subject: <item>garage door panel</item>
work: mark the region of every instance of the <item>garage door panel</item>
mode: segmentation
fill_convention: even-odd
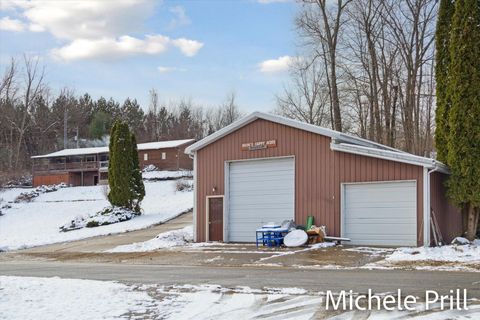
[[[236,183],[245,182],[243,183],[254,184],[261,184],[265,181],[269,181],[274,182],[284,181],[287,177],[291,179],[295,176],[289,173],[282,176],[278,176],[283,174],[280,173],[276,176],[263,176],[257,175],[248,177],[244,176],[235,177],[231,176],[230,177],[234,179]],[[237,186],[232,186],[235,187],[240,187],[238,188],[244,187],[243,185],[239,185]],[[247,175],[250,173],[244,173]]]
[[[282,221],[294,218],[294,158],[282,158],[284,159],[260,160],[234,162],[229,165],[229,196],[228,227],[228,240],[235,242],[255,242],[255,230],[259,227],[269,222],[281,223]]]
[[[411,223],[395,224],[395,225],[384,223],[378,223],[377,225],[381,228],[375,232],[374,237],[380,235],[414,235],[416,234],[415,230],[411,230],[410,227]],[[359,234],[369,235],[372,234],[370,224],[358,224],[352,223],[354,224],[347,224],[346,227],[350,235]]]
[[[346,212],[348,212],[349,218],[376,218],[395,219],[399,218],[400,219],[405,218],[404,212],[410,212],[416,211],[416,208],[411,206],[389,208],[386,211],[384,207],[373,206],[369,208],[346,208]],[[415,220],[417,216],[409,215],[407,216]]]
[[[389,245],[393,246],[406,245],[416,245],[416,231],[417,217],[416,194],[416,184],[412,181],[398,181],[394,182],[386,182],[345,185],[344,193],[343,224],[343,235],[351,239],[351,243],[357,245]]]

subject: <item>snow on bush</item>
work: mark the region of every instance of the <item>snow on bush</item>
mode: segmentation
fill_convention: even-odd
[[[15,203],[28,202],[32,201],[32,200],[40,195],[45,193],[54,192],[62,188],[66,188],[68,186],[64,183],[59,183],[61,184],[53,185],[43,185],[38,187],[33,190],[26,192],[22,192],[19,196],[18,195],[14,201]]]
[[[181,179],[176,181],[176,190],[179,191],[193,191],[193,181],[189,180]]]
[[[102,210],[93,214],[89,215],[85,217],[81,216],[76,217],[68,223],[60,227],[60,231],[64,232],[81,229],[86,227],[91,228],[101,226],[108,225],[120,222],[127,221],[140,214],[129,209],[118,207],[107,207]]]
[[[127,245],[118,246],[112,249],[106,252],[141,252],[152,251],[157,249],[174,247],[179,246],[183,246],[189,243],[193,242],[193,226],[188,226],[182,229],[174,230],[159,234],[154,238],[150,240],[144,242],[140,242]]]
[[[157,167],[155,165],[151,164],[146,166],[145,166],[142,171],[142,172],[146,172],[157,171]]]
[[[142,176],[144,180],[149,181],[157,181],[174,180],[184,178],[193,178],[193,174],[191,170],[166,171],[158,171],[154,170],[156,171],[143,171]]]

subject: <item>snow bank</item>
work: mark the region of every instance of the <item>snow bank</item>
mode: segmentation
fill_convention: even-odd
[[[142,172],[142,176],[144,180],[153,180],[151,181],[163,180],[178,179],[183,177],[187,178],[191,178],[194,176],[193,175],[192,171],[186,170],[182,170],[178,171],[152,171]]]
[[[476,245],[463,245],[459,246],[455,245],[447,245],[449,246],[433,247],[424,248],[426,247],[410,248],[398,248],[389,256],[385,260],[389,262],[410,261],[428,261],[460,262],[473,263],[480,263],[480,246]]]
[[[117,207],[112,207],[110,206],[105,208],[98,212],[85,216],[86,217],[80,216],[76,217],[69,222],[59,228],[61,231],[66,232],[79,229],[86,227],[88,228],[108,225],[121,222],[127,221],[139,215],[139,214],[131,210],[125,208]]]
[[[5,215],[0,217],[0,250],[12,250],[35,246],[77,240],[95,236],[118,233],[145,228],[168,220],[193,207],[193,192],[175,192],[175,181],[145,182],[146,195],[142,203],[142,215],[128,221],[94,228],[85,228],[68,232],[60,232],[59,227],[79,216],[84,216],[101,210],[109,204],[104,195],[103,186],[78,187],[66,188],[61,189],[56,192],[42,194],[31,203],[12,203],[12,208],[5,210]],[[26,189],[9,190],[1,196],[6,200],[13,198]]]
[[[39,319],[46,320],[53,319],[72,320],[83,319],[87,320],[129,318],[140,318],[144,314],[158,314],[158,303],[145,292],[134,291],[129,287],[120,283],[85,280],[67,279],[0,276],[0,319],[19,320]]]
[[[163,248],[168,248],[178,246],[183,246],[193,241],[193,226],[188,226],[182,229],[174,230],[160,234],[156,237],[150,240],[144,242],[140,242],[127,245],[121,245],[107,251],[105,252],[141,252],[152,251]]]

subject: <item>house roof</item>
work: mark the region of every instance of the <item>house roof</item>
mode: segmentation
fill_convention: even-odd
[[[109,147],[106,146],[102,147],[95,147],[83,148],[69,149],[65,149],[48,154],[42,155],[33,156],[30,158],[38,158],[61,157],[69,156],[86,155],[108,153],[109,151]],[[181,140],[174,140],[153,142],[137,144],[137,150],[153,150],[178,147],[196,141],[193,139],[185,139]]]
[[[200,149],[249,124],[258,119],[261,119],[299,129],[329,137],[332,139],[331,148],[333,150],[350,153],[359,154],[372,157],[413,164],[430,168],[434,168],[447,173],[449,168],[434,159],[418,156],[387,146],[365,139],[318,126],[279,116],[260,112],[254,112],[225,127],[186,148],[185,153],[191,154]]]

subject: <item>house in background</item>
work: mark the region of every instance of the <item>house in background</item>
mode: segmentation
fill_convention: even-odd
[[[74,186],[88,186],[107,183],[108,179],[108,171],[109,147],[92,147],[90,148],[64,149],[53,153],[43,155],[33,156],[33,163],[32,170],[34,186],[64,183]],[[181,169],[192,170],[193,162],[191,158],[183,152],[185,148],[195,142],[194,139],[163,141],[137,144],[140,166],[142,169],[152,164],[160,170],[179,170]]]

